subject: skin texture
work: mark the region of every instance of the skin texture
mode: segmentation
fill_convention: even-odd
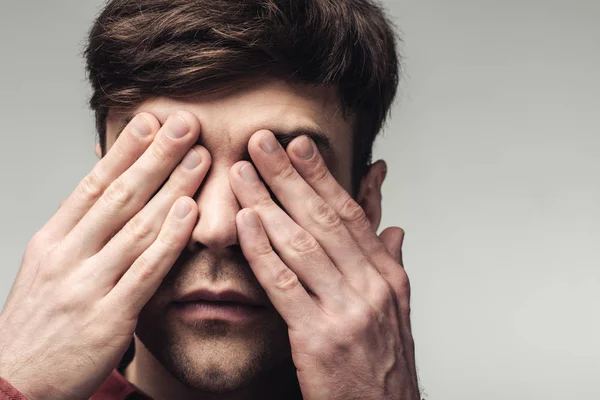
[[[192,113],[180,112],[163,126],[151,114],[140,114],[133,119],[109,153],[91,169],[57,211],[31,239],[26,248],[20,269],[0,316],[0,375],[29,399],[76,399],[89,398],[117,365],[131,341],[141,309],[149,300],[185,246],[198,214],[190,195],[198,188],[206,172],[206,163],[192,169],[183,166],[198,135],[199,125]],[[153,197],[153,192],[168,178],[168,184]],[[187,126],[185,132],[177,128],[177,121]],[[175,132],[186,133],[183,137],[172,137]],[[193,151],[207,151],[195,147]]]
[[[327,134],[332,142],[337,163],[332,158],[327,160],[327,165],[345,190],[350,191],[351,143],[349,137],[351,122],[342,118],[334,90],[292,87],[280,81],[273,80],[219,96],[205,96],[186,102],[160,98],[145,102],[131,113],[146,112],[154,114],[162,125],[170,113],[185,109],[198,118],[201,128],[198,142],[210,152],[211,166],[200,190],[194,198],[198,207],[199,217],[187,246],[156,293],[142,311],[136,331],[136,355],[126,372],[127,379],[157,398],[169,393],[180,398],[192,398],[200,394],[207,398],[214,392],[218,398],[246,398],[249,394],[277,397],[279,388],[273,387],[273,382],[285,382],[295,378],[295,370],[291,364],[287,325],[273,307],[265,319],[249,324],[230,323],[223,321],[208,321],[200,325],[189,326],[174,318],[168,311],[169,303],[182,294],[199,287],[230,287],[270,302],[241,251],[235,217],[241,209],[231,183],[230,171],[248,148],[248,143],[253,134],[262,129],[282,131],[305,126],[318,127]],[[364,182],[360,200],[376,230],[381,213],[381,185],[385,176],[385,164],[381,161],[373,165]],[[107,148],[113,145],[126,114],[111,113],[107,125]]]
[[[304,126],[315,126],[326,132],[333,142],[338,164],[330,160],[322,165],[331,170],[343,190],[350,191],[351,144],[348,139],[351,125],[340,116],[334,91],[293,89],[278,80],[219,97],[206,97],[187,102],[159,99],[147,102],[135,110],[150,112],[163,122],[171,111],[185,109],[198,117],[202,127],[200,141],[212,155],[212,166],[196,199],[200,217],[187,249],[141,314],[137,330],[136,347],[139,351],[126,373],[127,377],[143,389],[154,395],[167,395],[159,386],[168,387],[168,393],[175,393],[180,398],[192,398],[200,394],[208,399],[213,392],[220,398],[273,397],[280,397],[272,383],[287,379],[272,371],[296,372],[290,367],[288,327],[276,312],[270,313],[268,318],[246,325],[213,322],[191,327],[171,318],[167,310],[176,293],[208,285],[215,287],[232,286],[245,293],[254,293],[264,298],[264,292],[241,251],[239,222],[240,205],[247,207],[260,201],[260,197],[249,198],[248,193],[262,193],[262,197],[269,198],[269,192],[242,183],[239,178],[239,156],[249,147],[252,162],[263,167],[265,180],[279,164],[269,166],[261,157],[251,139],[264,133],[256,130],[267,129],[278,131]],[[367,214],[373,231],[377,229],[381,213],[381,186],[385,177],[385,163],[377,162],[364,181],[359,200]],[[293,204],[303,204],[292,200],[302,193],[301,197],[308,197],[307,185],[292,181],[285,190],[279,189],[278,199]],[[116,135],[120,122],[117,116],[109,121],[109,146]],[[323,393],[319,398],[332,398],[330,393]],[[279,223],[275,217],[275,232]],[[365,274],[356,277],[363,280]]]
[[[272,80],[234,89],[227,95],[198,98],[185,102],[157,98],[142,104],[116,140],[125,116],[114,113],[108,120],[109,150],[99,161],[28,244],[18,274],[0,316],[0,375],[30,399],[88,399],[117,365],[135,332],[136,354],[125,376],[157,400],[173,398],[192,399],[292,398],[294,373],[304,399],[415,399],[418,395],[409,314],[410,287],[401,259],[402,229],[391,227],[376,236],[381,214],[381,185],[385,176],[385,162],[374,163],[362,183],[356,203],[349,195],[349,122],[341,119],[333,89],[297,88]],[[202,287],[216,289],[232,288],[272,307],[260,320],[251,325],[206,321],[194,325],[174,318],[167,305],[190,291]],[[334,153],[325,159],[317,152],[305,162],[292,153],[303,137],[292,140],[286,152],[275,143],[269,155],[259,145],[274,132],[296,128],[301,125],[321,128],[334,143]],[[242,180],[243,171],[260,173],[265,180]],[[252,227],[243,222],[254,214],[259,222]]]

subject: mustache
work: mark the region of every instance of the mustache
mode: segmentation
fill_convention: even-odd
[[[218,251],[214,251],[199,243],[191,250],[186,246],[163,281],[163,285],[179,293],[193,287],[201,286],[201,283],[218,286],[223,282],[230,282],[244,292],[262,297],[267,296],[253,272],[239,245],[233,245]]]
[[[196,243],[195,247],[191,250],[187,247],[184,248],[174,264],[173,269],[177,268],[185,270],[189,269],[200,270],[204,272],[210,273],[211,277],[218,278],[222,271],[228,271],[234,269],[251,270],[249,263],[243,254],[241,246],[237,245],[233,245],[218,251],[212,251],[206,246],[200,243]]]

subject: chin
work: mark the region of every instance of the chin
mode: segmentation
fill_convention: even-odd
[[[273,313],[264,318],[243,324],[222,320],[213,320],[183,321],[172,318],[161,319],[142,313],[135,333],[139,340],[165,370],[170,375],[189,389],[200,392],[220,394],[242,391],[247,388],[262,386],[264,382],[282,379],[274,376],[282,373],[281,366],[291,364],[291,358],[287,326],[278,314]],[[295,368],[290,371],[295,376]]]

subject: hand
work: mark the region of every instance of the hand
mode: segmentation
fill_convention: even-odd
[[[303,137],[294,139],[285,152],[269,131],[259,131],[249,141],[249,152],[260,174],[289,215],[274,202],[250,163],[238,162],[230,171],[231,186],[243,209],[237,215],[236,222],[242,250],[259,282],[288,326],[292,355],[304,399],[389,399],[416,400],[419,395],[410,322],[410,287],[408,278],[401,264],[402,229],[387,228],[379,238],[372,228],[363,210],[337,182],[327,168],[323,159],[310,139]],[[304,160],[293,152],[307,140],[313,155]],[[264,152],[260,145],[267,139],[271,142],[273,153]]]
[[[0,317],[0,375],[30,399],[74,399],[89,398],[117,366],[132,340],[139,312],[154,293],[187,243],[197,219],[197,208],[190,196],[196,192],[209,168],[210,156],[205,148],[194,146],[200,130],[200,123],[192,113],[180,112],[170,116],[162,128],[156,118],[148,113],[139,114],[130,122],[106,156],[99,161],[52,217],[34,236],[27,246],[19,273]],[[194,153],[201,156],[201,163],[193,167]],[[178,132],[186,136],[175,139],[168,135]],[[135,133],[147,132],[147,136],[139,136]]]

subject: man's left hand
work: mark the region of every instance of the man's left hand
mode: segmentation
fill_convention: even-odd
[[[236,222],[241,248],[254,273],[274,306],[287,324],[293,359],[304,399],[382,399],[419,400],[419,394],[410,317],[410,283],[402,264],[401,247],[404,233],[400,228],[390,227],[377,236],[362,208],[340,185],[330,172],[312,140],[304,136],[293,140],[285,151],[271,132],[263,130],[254,134],[249,143],[249,152],[260,174],[286,211],[277,205],[249,162],[242,161],[233,166],[230,173],[231,186],[243,209],[237,215]],[[313,152],[306,160],[294,152],[306,143]],[[262,149],[265,142],[272,152]]]

